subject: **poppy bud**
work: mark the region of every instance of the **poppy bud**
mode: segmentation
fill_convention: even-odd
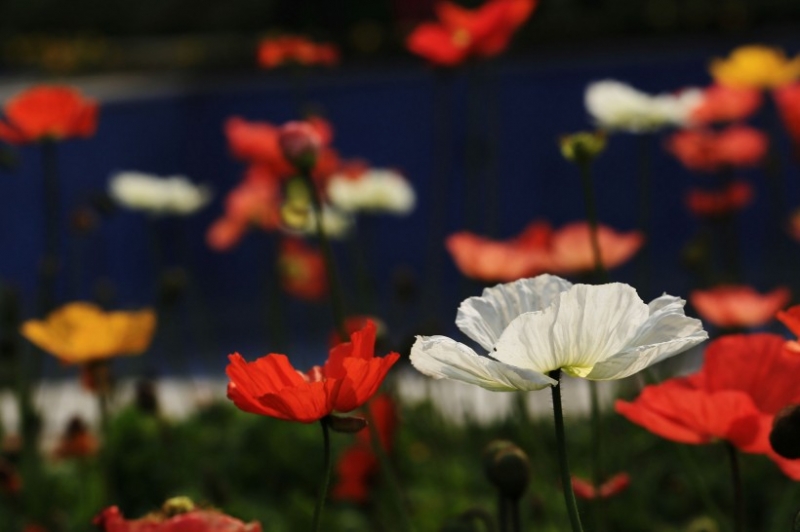
[[[342,416],[328,415],[327,420],[328,425],[333,431],[344,433],[356,433],[358,432],[367,426],[367,422],[364,418],[356,416]]]
[[[530,474],[530,464],[527,456],[520,448],[510,441],[500,440],[495,440],[486,447],[483,454],[484,471],[487,477],[496,487],[503,497],[514,500],[519,499],[527,488]]]
[[[562,155],[566,160],[576,163],[580,165],[589,163],[605,150],[606,142],[606,135],[604,131],[590,132],[584,131],[560,137],[559,141]]]
[[[184,496],[172,497],[163,503],[162,510],[165,517],[169,517],[190,512],[194,510],[195,506],[193,502],[189,497]]]
[[[770,444],[774,451],[781,456],[788,459],[795,459],[800,458],[800,405],[791,405],[784,408],[776,414],[769,437]]]
[[[285,158],[298,170],[302,172],[307,172],[315,165],[317,156],[322,146],[322,140],[320,136],[313,126],[309,122],[294,121],[284,124],[279,133],[279,144]]]

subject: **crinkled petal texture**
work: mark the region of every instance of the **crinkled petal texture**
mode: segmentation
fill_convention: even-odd
[[[73,302],[54,311],[44,320],[29,320],[22,325],[20,333],[33,343],[66,363],[75,364],[122,355],[139,354],[146,350],[150,343],[155,329],[156,321],[155,311],[147,310],[128,312],[106,312],[94,304],[82,302]]]
[[[800,355],[786,348],[783,337],[771,334],[728,335],[712,342],[707,349],[703,369],[688,377],[671,379],[658,385],[646,387],[634,402],[617,401],[615,410],[631,421],[664,438],[683,443],[702,444],[718,439],[729,441],[745,452],[766,455],[775,462],[786,475],[800,481],[800,460],[789,460],[776,455],[769,443],[769,436],[775,413],[785,406],[800,402],[800,391],[796,385],[800,367]]]
[[[458,311],[457,324],[470,337],[489,351],[492,358],[480,356],[467,346],[441,336],[419,337],[412,348],[411,362],[420,371],[435,378],[451,378],[499,391],[540,389],[556,382],[547,375],[550,371],[560,369],[571,375],[596,380],[607,380],[627,377],[667,357],[683,351],[705,340],[707,336],[699,321],[684,316],[682,299],[664,295],[646,306],[630,286],[616,283],[597,286],[573,285],[555,276],[543,275],[485,290],[483,296],[466,300]]]
[[[320,419],[336,411],[346,412],[361,406],[375,393],[391,367],[400,356],[395,352],[383,357],[374,357],[374,347],[376,328],[373,322],[369,322],[362,330],[353,333],[351,342],[340,344],[332,349],[328,360],[322,368],[316,367],[306,375],[295,370],[285,355],[270,354],[248,364],[238,353],[230,355],[226,372],[230,380],[228,387],[228,396],[238,408],[251,413],[287,420],[309,423]]]

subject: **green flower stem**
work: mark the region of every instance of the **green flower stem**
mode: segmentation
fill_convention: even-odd
[[[725,446],[729,456],[731,475],[731,480],[734,494],[733,509],[734,532],[744,532],[745,528],[745,512],[743,490],[737,450],[730,442],[725,442]]]
[[[557,381],[557,384],[551,388],[553,405],[555,428],[562,485],[565,502],[571,525],[572,532],[583,532],[574,492],[573,491],[566,450],[566,443],[561,398],[561,390],[560,385],[561,369],[557,369],[549,372],[549,376]]]
[[[649,283],[651,272],[651,254],[648,239],[651,232],[652,189],[651,150],[650,145],[654,137],[652,133],[643,133],[638,135],[639,189],[639,228],[645,236],[644,243],[639,253],[638,268],[638,289],[643,295],[649,293]]]
[[[369,408],[365,408],[364,411],[367,422],[367,430],[369,431],[371,444],[379,463],[384,480],[388,483],[393,493],[393,497],[397,510],[397,512],[402,522],[402,530],[413,531],[414,527],[409,516],[408,511],[402,489],[388,456],[381,442],[373,416]]]
[[[508,502],[502,493],[498,493],[498,516],[499,532],[509,532],[508,524],[509,518],[508,506]]]
[[[591,417],[591,458],[592,480],[595,489],[599,489],[603,481],[602,463],[601,456],[601,427],[600,408],[597,382],[589,380]],[[600,530],[603,521],[601,513],[603,506],[601,499],[597,496],[591,500],[592,517],[595,531]]]
[[[345,313],[343,296],[336,271],[336,267],[330,242],[323,228],[323,214],[322,205],[319,193],[310,173],[310,169],[302,170],[302,176],[309,190],[315,215],[317,236],[323,253],[327,278],[329,286],[334,322],[337,333],[342,341],[348,341],[349,337],[345,327]]]
[[[327,495],[331,472],[331,451],[329,426],[327,417],[320,419],[320,423],[323,431],[324,458],[323,469],[324,467],[323,479],[318,496],[314,511],[312,530],[314,532],[319,532],[322,512]]]
[[[586,210],[590,233],[590,238],[594,260],[594,274],[599,281],[604,283],[608,281],[608,276],[602,261],[601,253],[598,236],[598,225],[595,196],[591,173],[591,162],[587,162],[579,164],[583,188]]]
[[[511,519],[511,532],[522,532],[519,498],[513,500],[509,500],[508,503]]]

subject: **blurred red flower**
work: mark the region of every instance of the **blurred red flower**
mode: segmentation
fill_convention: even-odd
[[[657,385],[647,386],[634,402],[616,401],[616,411],[631,421],[664,438],[681,443],[694,444],[710,443],[717,439],[727,440],[745,453],[764,454],[774,461],[785,474],[795,480],[800,480],[800,460],[788,460],[777,455],[770,446],[769,435],[775,414],[785,406],[800,402],[800,389],[797,385],[797,376],[800,372],[800,357],[796,352],[786,349],[784,337],[761,333],[757,334],[724,336],[712,342],[706,350],[704,364],[700,371],[687,377],[674,378]]]
[[[350,342],[340,344],[330,350],[328,359],[323,366],[313,366],[306,374],[296,370],[284,354],[270,354],[248,363],[238,353],[230,354],[226,372],[230,380],[227,394],[237,407],[247,412],[292,421],[308,423],[316,421],[334,412],[349,412],[361,406],[375,394],[391,366],[398,360],[399,354],[391,353],[382,358],[374,356],[376,326],[370,322],[362,330],[354,332]]]
[[[0,494],[7,494],[11,495],[19,493],[22,488],[22,479],[16,468],[9,462],[0,456]]]
[[[721,85],[712,85],[704,90],[702,102],[691,112],[690,121],[694,123],[703,125],[718,122],[728,122],[744,120],[750,116],[761,106],[763,98],[760,90],[749,88],[736,87]]]
[[[768,146],[768,137],[759,130],[747,126],[735,125],[718,132],[710,130],[685,130],[674,133],[668,140],[666,147],[686,168],[696,171],[715,172],[725,168],[749,167],[758,165],[766,154]]]
[[[576,476],[572,475],[572,486],[576,497],[588,500],[609,498],[618,494],[626,490],[630,484],[630,475],[626,473],[618,473],[608,479],[596,488],[591,482]]]
[[[5,121],[0,120],[0,139],[15,144],[20,144],[45,140],[63,140],[75,137],[90,137],[95,133],[97,126],[98,105],[94,100],[85,98],[77,89],[67,86],[37,86],[26,90],[9,99],[4,106]]]
[[[57,458],[65,459],[70,458],[79,458],[95,455],[99,447],[99,443],[95,437],[90,433],[87,425],[82,418],[75,416],[69,422],[56,448],[54,453]]]
[[[335,45],[328,43],[316,43],[303,36],[286,35],[281,37],[268,38],[261,41],[258,50],[258,62],[261,67],[269,69],[292,63],[307,66],[319,65],[328,66],[336,65],[339,61],[339,52]]]
[[[800,145],[800,83],[795,83],[774,90],[772,93],[782,120],[788,132],[796,145]]]
[[[319,300],[327,294],[328,288],[324,259],[320,251],[306,244],[303,240],[294,238],[286,238],[281,242],[278,260],[278,267],[282,288],[288,293],[300,299],[311,301]]]
[[[743,285],[722,285],[706,290],[695,290],[690,293],[689,300],[702,319],[719,327],[755,327],[763,325],[773,319],[776,313],[787,304],[791,296],[789,289],[785,287],[780,287],[765,294],[760,294],[751,287]]]
[[[699,217],[714,217],[734,213],[742,210],[753,202],[754,188],[747,182],[740,179],[729,184],[719,191],[709,191],[697,188],[690,189],[685,198],[686,207],[695,215]]]
[[[357,433],[355,443],[344,451],[337,463],[336,468],[337,480],[330,493],[333,499],[362,503],[368,503],[372,482],[379,469],[379,462],[373,451],[370,430],[366,428]],[[378,395],[371,400],[368,405],[378,436],[381,445],[385,451],[390,452],[392,447],[395,432],[398,420],[396,406],[393,400],[387,395]]]
[[[796,337],[800,339],[800,305],[795,305],[784,311],[778,311],[775,317],[789,329]],[[800,352],[800,342],[797,340],[791,340],[786,343],[787,348]]]
[[[547,222],[534,221],[520,235],[505,241],[497,241],[466,232],[455,233],[446,239],[446,246],[463,275],[480,280],[507,282],[544,273],[571,274],[594,269],[594,260],[588,222],[574,222],[554,231]],[[598,228],[598,240],[603,263],[606,268],[614,268],[629,260],[643,244],[643,235],[637,231],[621,233],[601,224]]]
[[[165,515],[160,513],[150,514],[142,518],[131,520],[125,519],[118,507],[112,506],[102,511],[94,520],[94,524],[103,532],[261,532],[261,525],[256,522],[246,523],[217,511],[196,509],[175,515]]]
[[[225,131],[231,152],[237,158],[246,162],[261,166],[268,172],[282,179],[296,174],[294,167],[284,156],[280,143],[280,137],[281,127],[265,122],[250,122],[238,117],[232,117],[225,122]],[[331,160],[335,160],[338,167],[338,156],[329,146],[333,138],[333,130],[331,125],[323,119],[318,117],[312,117],[303,121],[311,126],[316,133],[321,144],[321,149],[314,171],[315,178],[326,178],[335,168],[331,168]]]
[[[447,1],[438,2],[435,7],[439,21],[422,23],[408,36],[406,43],[408,50],[422,57],[434,64],[442,66],[456,66],[471,57],[490,57],[498,55],[504,51],[515,31],[527,20],[537,4],[537,0],[489,0],[476,10],[469,10]]]

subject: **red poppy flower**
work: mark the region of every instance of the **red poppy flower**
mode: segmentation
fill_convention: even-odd
[[[784,311],[778,311],[775,317],[789,329],[796,337],[800,339],[800,305],[795,305]],[[786,347],[795,351],[800,352],[800,341],[796,340],[787,341]]]
[[[576,476],[572,475],[572,486],[576,497],[588,500],[609,498],[618,494],[626,490],[630,484],[630,476],[626,473],[618,473],[604,482],[597,489],[591,482]]]
[[[691,112],[690,121],[700,125],[722,122],[739,121],[748,118],[761,106],[763,97],[760,90],[749,88],[734,87],[722,85],[712,85],[704,90],[702,102]]]
[[[795,144],[800,144],[800,83],[796,83],[773,90],[773,96],[782,120],[788,132],[791,136]]]
[[[226,372],[230,380],[227,394],[237,407],[247,412],[287,420],[308,423],[319,420],[335,411],[347,413],[362,405],[375,394],[391,366],[398,360],[399,354],[391,353],[382,358],[374,356],[376,326],[370,322],[361,330],[353,333],[350,342],[340,344],[330,350],[329,358],[323,366],[315,366],[305,373],[296,371],[284,354],[270,354],[248,363],[237,353],[230,355]]]
[[[175,515],[160,513],[150,514],[142,518],[131,520],[125,519],[118,507],[112,506],[102,511],[94,520],[94,524],[103,532],[247,532],[261,532],[261,525],[256,522],[247,524],[239,520],[214,510],[204,510],[196,509]]]
[[[447,238],[446,246],[462,273],[469,277],[482,280],[507,282],[544,273],[571,274],[594,269],[594,260],[589,227],[586,222],[574,222],[554,231],[547,222],[536,221],[532,223],[518,236],[506,241],[496,241],[466,232],[457,233]],[[603,264],[610,269],[620,265],[632,257],[643,243],[643,237],[639,231],[621,233],[602,225],[598,227],[598,238]]]
[[[229,118],[225,125],[225,131],[231,151],[235,157],[246,162],[250,163],[273,176],[280,178],[290,177],[296,174],[294,166],[285,158],[280,142],[281,127],[265,122],[249,122],[238,117]],[[328,146],[333,138],[333,130],[331,124],[319,117],[311,117],[303,122],[311,126],[317,135],[320,145],[316,163],[312,172],[315,179],[322,180],[329,176],[339,165],[338,154]]]
[[[752,203],[754,195],[754,188],[746,181],[739,180],[729,184],[720,191],[709,191],[697,188],[690,189],[685,198],[686,207],[695,215],[699,217],[712,217],[725,215],[741,211]]]
[[[295,36],[287,35],[274,38],[263,39],[260,44],[258,50],[258,64],[264,68],[273,68],[288,64],[294,63],[305,66],[321,65],[326,66],[332,66],[337,64],[339,60],[339,50],[331,43],[316,43],[302,36]]]
[[[356,434],[356,440],[353,445],[344,451],[336,465],[337,482],[332,488],[331,497],[338,500],[345,500],[357,503],[366,503],[369,499],[371,484],[379,468],[379,462],[373,451],[369,429],[364,429]],[[388,395],[378,395],[368,405],[381,445],[387,452],[391,450],[397,422],[397,413],[395,403]]]
[[[800,481],[800,460],[788,460],[777,455],[770,446],[769,435],[775,414],[787,405],[800,402],[800,389],[796,385],[796,378],[800,371],[800,357],[796,352],[785,349],[783,337],[771,334],[727,335],[711,343],[706,351],[704,365],[700,371],[688,377],[670,379],[661,384],[646,387],[634,402],[616,401],[616,411],[631,421],[664,438],[681,443],[704,444],[719,439],[726,440],[745,452],[766,455],[774,461],[787,476]]]
[[[377,338],[379,339],[386,334],[386,326],[384,322],[377,317],[366,315],[356,315],[345,318],[344,327],[348,335],[363,328],[367,323],[371,321],[375,323],[377,328]],[[334,330],[331,333],[329,337],[329,347],[332,348],[341,343],[338,332]]]
[[[84,97],[78,90],[67,86],[37,86],[24,91],[7,101],[4,108],[5,121],[0,121],[0,139],[11,143],[18,144],[48,140],[62,140],[75,137],[90,137],[95,133],[97,126],[98,105],[95,101]]]
[[[787,304],[791,296],[789,289],[785,287],[780,287],[765,294],[760,294],[751,287],[742,285],[724,285],[705,290],[695,290],[690,293],[689,300],[703,320],[707,321],[719,327],[757,327],[765,324],[771,320],[779,310]]]
[[[674,133],[667,142],[667,150],[677,157],[684,166],[693,171],[715,172],[725,168],[753,167],[759,164],[766,154],[768,146],[767,136],[759,130],[745,126],[737,125],[718,132],[707,130],[686,130]]]
[[[319,300],[327,294],[328,288],[324,259],[320,251],[306,244],[302,239],[288,238],[281,241],[278,265],[282,288],[288,293],[300,299],[311,301]]]
[[[490,57],[498,55],[506,48],[513,34],[529,17],[536,5],[536,0],[489,0],[478,9],[468,10],[446,0],[435,5],[438,23],[421,23],[408,37],[406,43],[409,51],[423,57],[434,64],[442,66],[456,66],[471,57]]]

